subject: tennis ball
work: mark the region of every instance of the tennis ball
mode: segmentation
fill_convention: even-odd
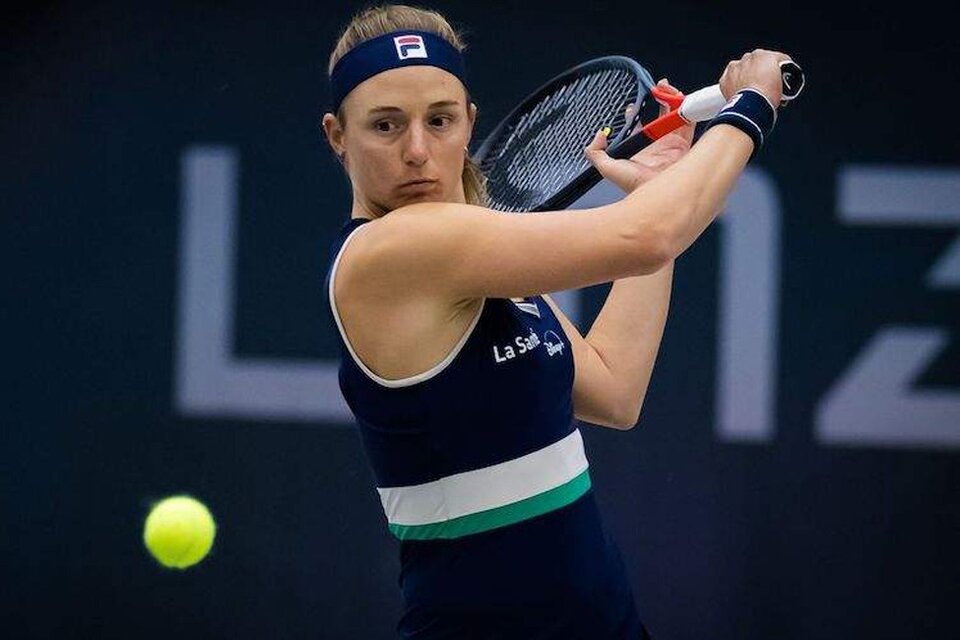
[[[179,495],[166,498],[154,504],[144,524],[143,539],[148,550],[159,563],[168,568],[185,569],[198,563],[207,555],[211,548],[215,537],[216,527],[213,517],[205,505],[191,496]]]

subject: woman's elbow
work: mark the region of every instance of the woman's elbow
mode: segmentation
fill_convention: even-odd
[[[637,424],[639,420],[640,409],[639,405],[632,404],[622,406],[611,418],[610,426],[619,430],[627,431],[633,429]]]
[[[631,238],[636,264],[636,275],[645,275],[655,273],[659,271],[675,259],[679,253],[680,244],[670,226],[661,221],[644,221],[634,232]]]
[[[611,402],[601,407],[595,405],[590,411],[580,410],[576,411],[575,415],[577,419],[593,425],[625,431],[634,428],[639,418],[639,408],[630,406],[625,403],[617,405]]]

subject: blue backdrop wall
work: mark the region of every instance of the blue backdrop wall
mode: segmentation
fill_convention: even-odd
[[[0,419],[0,489],[4,636],[22,638],[390,638],[399,608],[396,556],[358,440],[334,385],[335,337],[324,320],[320,286],[328,242],[349,211],[349,187],[319,135],[318,121],[326,102],[325,60],[339,29],[359,5],[347,3],[28,3],[2,24],[2,222],[4,375]],[[950,117],[929,115],[958,101],[955,33],[936,16],[833,5],[599,2],[579,5],[531,0],[520,3],[435,2],[467,34],[471,89],[480,107],[476,141],[520,98],[551,74],[597,54],[630,54],[684,90],[715,82],[726,61],[758,46],[791,52],[809,74],[807,93],[784,113],[770,144],[745,175],[725,214],[679,261],[666,335],[638,429],[625,433],[583,426],[600,505],[626,556],[641,612],[657,638],[956,638],[960,457],[960,243],[960,137]],[[186,573],[164,571],[144,552],[139,530],[151,501],[175,492],[190,492],[208,503],[221,527],[211,556]],[[562,296],[568,311],[586,332],[608,289],[600,286]]]

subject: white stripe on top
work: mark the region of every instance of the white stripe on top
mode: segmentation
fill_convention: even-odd
[[[565,484],[589,468],[579,430],[575,430],[564,438],[539,450],[512,460],[487,467],[453,475],[428,483],[404,487],[378,488],[385,513],[390,524],[405,525],[420,525],[436,523],[508,505],[537,495]]]

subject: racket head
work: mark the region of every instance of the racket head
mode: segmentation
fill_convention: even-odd
[[[612,148],[629,136],[644,112],[655,83],[650,73],[635,60],[624,56],[607,56],[589,60],[563,72],[546,82],[514,108],[487,136],[472,157],[486,178],[489,208],[510,212],[534,211],[548,209],[568,184],[590,166],[582,150],[601,127],[611,127],[607,142]]]

